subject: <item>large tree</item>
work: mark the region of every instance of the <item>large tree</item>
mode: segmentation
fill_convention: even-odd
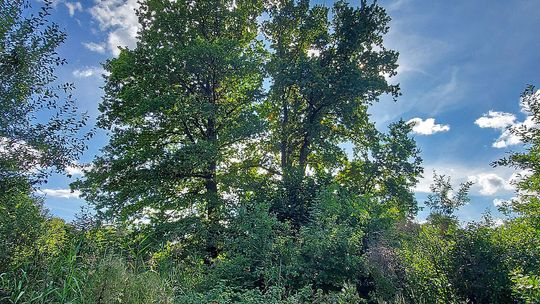
[[[85,198],[107,217],[131,221],[144,218],[157,225],[175,225],[159,231],[177,231],[174,237],[189,238],[205,247],[208,262],[218,254],[218,241],[226,203],[234,203],[234,185],[226,175],[232,168],[245,161],[245,157],[261,124],[256,113],[255,108],[261,96],[263,74],[261,70],[263,49],[262,44],[257,42],[257,17],[261,14],[262,4],[259,0],[223,1],[179,1],[160,0],[142,2],[138,14],[141,28],[136,49],[122,49],[118,58],[109,60],[104,66],[108,72],[104,99],[100,106],[99,126],[111,131],[110,142],[93,164],[93,168],[78,185],[83,192]]]
[[[388,30],[389,18],[384,9],[375,3],[369,5],[367,1],[361,1],[358,7],[353,7],[344,1],[336,1],[331,12],[327,7],[316,5],[311,7],[308,0],[282,0],[271,4],[268,10],[270,19],[264,23],[263,29],[273,51],[268,68],[272,83],[265,108],[271,130],[270,149],[275,153],[283,184],[283,195],[274,208],[282,218],[289,219],[298,224],[305,222],[310,199],[308,194],[314,192],[306,188],[306,173],[327,172],[341,168],[348,158],[338,145],[348,141],[361,148],[365,145],[372,128],[367,112],[367,107],[378,99],[381,94],[388,93],[396,97],[399,93],[398,86],[389,84],[386,78],[395,74],[397,53],[384,47],[383,36]]]

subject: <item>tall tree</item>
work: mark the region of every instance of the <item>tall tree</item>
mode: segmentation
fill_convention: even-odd
[[[307,172],[312,170],[329,171],[341,167],[346,159],[345,153],[338,145],[347,141],[362,146],[366,138],[365,131],[371,129],[366,110],[382,93],[389,93],[396,97],[399,90],[398,86],[389,84],[385,77],[395,75],[397,53],[386,49],[383,44],[383,35],[387,32],[390,19],[382,7],[361,0],[359,7],[352,7],[344,1],[334,3],[331,16],[329,8],[318,5],[311,7],[308,0],[282,0],[271,4],[268,10],[271,19],[264,23],[264,32],[274,52],[268,65],[268,71],[273,80],[266,106],[271,131],[270,146],[276,154],[283,182],[284,194],[276,209],[282,218],[290,219],[297,224],[306,221],[309,198],[303,197],[308,192],[304,185]]]
[[[261,126],[255,108],[261,96],[263,55],[262,44],[256,41],[257,19],[263,9],[260,0],[174,1],[142,1],[138,13],[141,29],[135,50],[122,49],[119,57],[108,61],[104,66],[110,73],[105,88],[106,94],[100,106],[99,126],[111,131],[111,141],[103,150],[104,154],[94,160],[94,167],[78,185],[85,197],[106,217],[132,221],[145,217],[154,225],[175,225],[162,230],[164,234],[176,230],[175,237],[190,238],[204,246],[207,253],[205,261],[209,262],[218,255],[218,240],[226,203],[234,203],[234,190],[225,177],[230,168],[244,161],[244,155]]]
[[[49,17],[52,6],[52,1],[45,1],[44,6],[33,14],[28,1],[24,0],[5,1],[1,0],[0,6],[0,180],[16,177],[31,178],[33,182],[42,181],[49,169],[61,171],[67,166],[73,163],[85,148],[84,139],[77,136],[86,123],[87,116],[80,117],[71,94],[72,84],[56,84],[55,68],[66,63],[65,59],[58,56],[55,49],[66,40],[66,34],[60,30],[58,26],[50,21]]]

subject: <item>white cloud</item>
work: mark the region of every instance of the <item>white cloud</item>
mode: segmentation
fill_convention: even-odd
[[[84,175],[84,173],[92,168],[92,166],[91,164],[87,165],[82,165],[76,162],[76,163],[73,164],[73,166],[69,166],[65,168],[65,172],[70,175],[73,176],[80,176]]]
[[[458,165],[446,164],[425,164],[423,178],[420,179],[414,190],[415,192],[420,193],[431,193],[430,186],[434,183],[433,174],[434,170],[437,175],[441,175],[450,176],[453,186],[457,186],[461,182],[463,177],[466,176],[464,172],[465,170]]]
[[[131,48],[135,47],[136,43],[135,37],[137,30],[133,28],[122,28],[114,31],[109,34],[108,41],[109,48],[115,57],[120,54],[119,46]]]
[[[493,205],[496,207],[504,206],[502,205],[508,200],[500,199],[497,198],[493,200]]]
[[[132,48],[136,46],[136,35],[139,28],[138,19],[134,11],[139,8],[138,0],[111,0],[109,1],[100,1],[93,7],[90,10],[91,15],[98,23],[101,30],[108,32],[108,38],[107,40],[108,48],[116,57],[119,53],[118,46]]]
[[[430,172],[426,172],[428,173],[425,173],[424,177],[420,179],[417,185],[415,186],[414,191],[414,192],[419,193],[431,193],[430,186],[433,182],[433,181],[431,174],[433,173]]]
[[[25,168],[26,173],[36,173],[43,168],[40,165],[43,155],[43,153],[33,147],[26,142],[22,140],[12,139],[5,137],[0,136],[0,158],[9,159],[14,160],[15,158],[21,167]]]
[[[536,102],[536,104],[540,103],[540,89],[539,89],[531,95],[527,95],[525,98],[521,97],[520,100],[520,104],[521,112],[527,114],[527,115],[531,114],[531,112],[529,108],[528,103],[535,104]]]
[[[68,10],[70,16],[74,16],[75,12],[78,11],[82,12],[83,10],[82,4],[81,3],[77,1],[75,2],[71,2],[64,0],[51,0],[50,2],[54,8],[57,8],[58,4],[64,4]],[[45,2],[44,0],[40,0],[40,2]]]
[[[81,69],[77,69],[73,71],[73,75],[78,78],[86,78],[94,76],[100,76],[107,73],[103,68],[97,67],[85,67]]]
[[[493,201],[493,205],[496,207],[500,207],[504,206],[513,201],[515,201],[519,199],[515,196],[508,199],[503,199],[495,198]]]
[[[496,127],[489,127],[501,130],[501,135],[493,142],[492,146],[495,148],[505,148],[510,146],[519,144],[522,142],[520,137],[512,133],[512,129],[526,128],[527,129],[534,128],[535,124],[532,116],[528,116],[524,121],[519,123],[515,122],[512,124],[502,128]]]
[[[38,194],[53,197],[70,199],[68,198],[79,198],[80,194],[81,194],[80,191],[74,190],[76,191],[72,191],[69,189],[44,189],[36,191]]]
[[[510,191],[514,189],[507,179],[505,179],[494,173],[479,173],[479,174],[468,176],[468,180],[473,182],[479,190],[479,194],[487,196],[493,195],[502,191],[506,190]]]
[[[423,120],[420,118],[413,118],[406,123],[410,124],[414,124],[413,125],[412,131],[417,134],[426,135],[431,135],[440,132],[445,132],[450,130],[450,125],[436,124],[434,118],[430,118]]]
[[[502,112],[493,111],[489,111],[489,112],[476,120],[475,123],[477,125],[481,128],[489,128],[504,129],[511,125],[515,123],[516,118],[514,114]]]
[[[65,170],[67,174],[71,175],[72,176],[80,176],[84,174],[83,170],[82,169],[78,167],[68,166]]]
[[[497,148],[503,148],[521,143],[521,139],[517,136],[513,134],[512,134],[510,130],[504,130],[499,137],[494,143],[493,141],[492,147]]]
[[[510,113],[491,111],[476,120],[475,124],[482,128],[490,128],[499,130],[501,133],[499,137],[493,142],[492,146],[495,148],[505,148],[509,146],[516,145],[522,142],[520,137],[512,133],[512,130],[523,128],[528,129],[539,127],[535,123],[527,104],[529,103],[540,103],[540,90],[538,90],[530,96],[527,96],[527,100],[521,98],[520,101],[521,112],[527,114],[527,116],[523,122],[516,122],[516,116]]]
[[[104,43],[85,42],[84,42],[83,41],[82,45],[89,50],[93,52],[104,54],[106,51],[106,44]]]
[[[41,152],[35,149],[26,142],[21,140],[12,139],[5,137],[0,137],[0,155],[4,155],[9,156],[23,153],[27,153],[33,157],[37,158],[41,156]]]
[[[429,186],[433,183],[433,176],[432,172],[435,170],[437,174],[449,176],[455,189],[462,183],[469,181],[475,182],[470,190],[471,195],[489,196],[500,195],[509,195],[515,192],[515,188],[511,182],[517,175],[515,171],[511,168],[505,167],[499,167],[493,168],[489,166],[485,166],[471,167],[456,163],[452,164],[448,163],[437,163],[433,164],[425,164],[424,176],[417,185],[414,190],[419,193],[431,193]]]
[[[65,6],[68,8],[69,14],[70,16],[74,16],[75,12],[78,11],[83,11],[83,8],[80,2],[64,2]]]
[[[514,185],[518,183],[524,179],[532,175],[533,173],[533,171],[529,169],[523,169],[525,170],[520,170],[522,171],[512,173],[512,174],[509,179],[509,183],[513,184]]]
[[[519,144],[521,141],[519,138],[510,132],[509,127],[516,125],[516,117],[514,114],[502,112],[493,111],[489,111],[488,113],[477,119],[474,123],[481,128],[488,128],[497,129],[501,131],[501,135],[493,142],[492,146],[495,148],[504,148],[513,145]]]

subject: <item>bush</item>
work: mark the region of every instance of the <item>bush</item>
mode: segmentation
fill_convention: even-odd
[[[523,274],[519,269],[512,272],[512,281],[513,285],[512,287],[514,295],[519,299],[523,301],[528,304],[539,303],[540,301],[540,276],[536,275],[527,275]]]
[[[236,290],[229,287],[219,286],[205,293],[189,293],[181,295],[177,299],[177,304],[188,304],[211,303],[227,304],[231,303],[244,304],[307,304],[311,303],[324,304],[354,304],[367,303],[367,301],[359,297],[356,288],[350,284],[346,284],[342,290],[337,292],[325,293],[321,290],[315,290],[310,286],[306,286],[293,293],[288,293],[285,288],[275,286],[269,287],[264,293],[258,289],[242,289]]]
[[[128,267],[127,263],[120,258],[113,256],[105,256],[98,264],[95,268],[90,270],[88,274],[88,279],[83,288],[84,303],[139,303],[143,304],[148,303],[172,303],[173,296],[172,289],[165,280],[157,273],[149,270],[138,272]]]
[[[7,179],[0,182],[0,273],[8,272],[11,269],[15,269],[26,262],[32,260],[33,256],[37,254],[37,250],[36,243],[42,234],[45,223],[45,212],[42,206],[42,200],[30,194],[30,185],[24,180]]]

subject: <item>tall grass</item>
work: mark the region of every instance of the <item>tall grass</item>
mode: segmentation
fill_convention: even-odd
[[[55,258],[45,268],[26,270],[21,268],[10,273],[4,273],[0,275],[0,303],[99,303],[103,304],[114,303],[173,303],[173,290],[168,279],[149,269],[135,268],[120,257],[115,255],[107,255],[94,259],[84,259],[78,255],[80,244],[79,244],[64,254]]]

